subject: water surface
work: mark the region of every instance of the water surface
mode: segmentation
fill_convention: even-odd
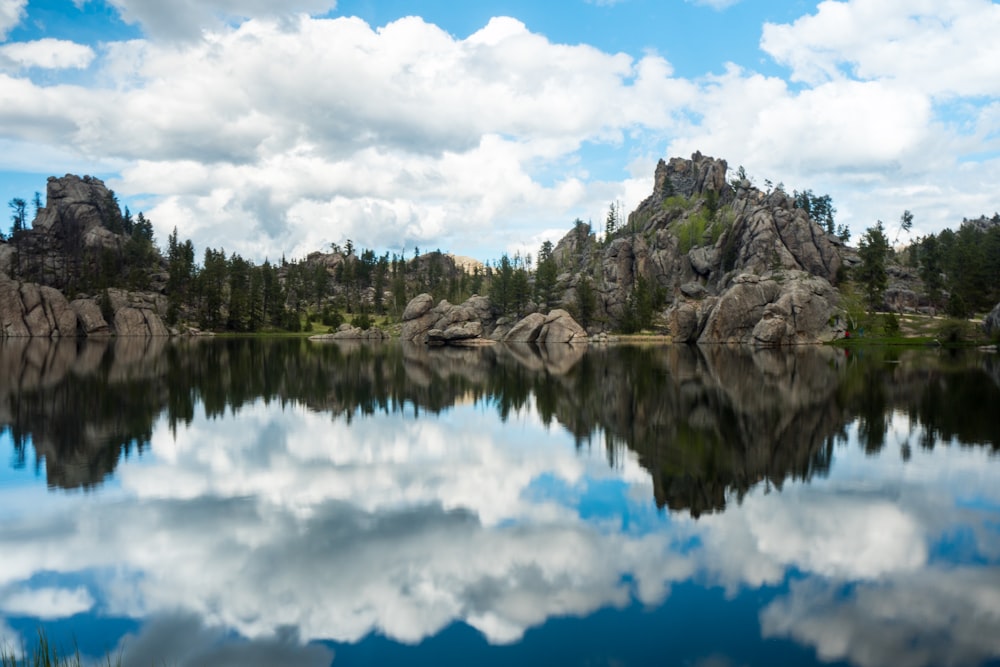
[[[124,648],[125,665],[479,665],[967,665],[1000,665],[1000,362],[995,355],[923,351],[847,353],[827,348],[785,352],[679,347],[428,349],[398,345],[313,344],[303,340],[67,341],[0,341],[0,640],[18,646],[42,627],[50,637],[95,657]]]

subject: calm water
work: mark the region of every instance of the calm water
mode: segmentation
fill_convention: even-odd
[[[704,667],[825,664],[922,666],[1000,664],[1000,362],[996,355],[940,352],[852,353],[821,348],[776,353],[678,347],[429,350],[396,345],[352,346],[290,341],[194,341],[178,344],[129,340],[114,342],[0,341],[0,640],[19,645],[42,627],[53,641],[96,657],[125,648],[125,665],[688,665]]]

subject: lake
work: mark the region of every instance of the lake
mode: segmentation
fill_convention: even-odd
[[[123,655],[123,665],[687,665],[706,667],[757,665],[1000,665],[1000,358],[972,351],[799,349],[786,351],[658,346],[438,349],[389,344],[323,344],[300,340],[119,340],[106,341],[0,340],[0,642],[17,648],[43,630],[52,642],[90,656]]]

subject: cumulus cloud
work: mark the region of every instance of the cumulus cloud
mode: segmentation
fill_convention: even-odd
[[[24,642],[23,637],[9,626],[4,619],[0,619],[0,655],[4,655],[11,658],[19,659],[22,657]]]
[[[0,0],[0,40],[6,39],[8,32],[20,23],[25,14],[25,8],[27,4],[27,0]]]
[[[137,160],[114,185],[122,193],[150,192],[162,196],[149,216],[165,230],[177,225],[182,235],[258,257],[263,249],[277,246],[295,254],[350,237],[364,245],[402,248],[456,237],[467,246],[469,237],[492,233],[497,220],[504,220],[505,234],[523,239],[522,228],[543,218],[566,225],[567,210],[596,210],[599,201],[573,176],[544,186],[532,175],[535,168],[564,160],[587,140],[621,142],[623,130],[638,125],[670,126],[678,109],[696,94],[693,85],[673,79],[669,63],[652,54],[635,63],[626,55],[608,55],[590,47],[554,45],[513,19],[498,18],[462,41],[414,17],[374,30],[358,19],[323,20],[303,18],[293,28],[254,20],[232,31],[212,34],[204,43],[181,48],[134,42],[110,49],[104,71],[129,85],[114,109],[96,98],[90,112],[68,119],[80,128],[73,141],[97,152],[113,144],[122,157]],[[255,247],[231,234],[232,224],[253,227],[261,242]]]
[[[1000,655],[1000,640],[995,631],[1000,619],[1000,598],[995,585],[997,572],[990,568],[963,567],[956,569],[935,569],[915,575],[894,578],[890,581],[853,587],[845,594],[839,583],[817,579],[793,582],[789,595],[774,602],[761,612],[761,624],[764,637],[786,637],[814,647],[822,661],[845,661],[864,667],[892,664],[904,667],[927,667],[943,664],[975,665],[984,663]]]
[[[48,69],[82,69],[88,67],[95,57],[95,52],[88,46],[65,40],[47,38],[34,41],[9,43],[0,47],[0,66],[5,62],[12,66],[20,68],[27,68],[34,67]]]
[[[85,588],[79,587],[71,590],[58,588],[19,589],[0,593],[0,610],[10,615],[19,616],[32,616],[47,620],[52,619],[64,618],[87,611],[93,606],[94,602],[89,592]]]
[[[262,0],[234,0],[191,4],[192,11],[163,10],[160,3],[119,0],[121,15],[145,25],[154,38],[104,44],[96,56],[80,51],[47,55],[50,66],[86,65],[101,88],[85,85],[38,85],[27,76],[0,75],[0,142],[33,146],[32,155],[61,155],[72,150],[85,163],[125,165],[110,182],[121,197],[141,196],[161,239],[174,227],[199,246],[223,247],[258,260],[280,252],[296,257],[349,237],[363,246],[398,250],[422,246],[490,256],[568,227],[575,217],[599,219],[609,200],[621,198],[629,210],[648,194],[652,172],[618,180],[592,174],[581,157],[592,143],[657,157],[701,151],[746,166],[753,175],[833,195],[842,221],[860,227],[913,209],[919,231],[931,231],[994,206],[965,176],[989,184],[999,166],[985,158],[1000,147],[995,108],[968,97],[996,95],[994,31],[997,5],[977,0],[950,4],[860,0],[821,3],[815,13],[786,24],[765,26],[760,48],[792,73],[793,83],[730,63],[723,72],[698,79],[677,78],[670,63],[653,52],[638,58],[552,42],[513,18],[498,17],[464,39],[413,16],[376,28],[359,19],[309,16],[330,4],[305,0],[274,13]],[[44,60],[39,54],[22,59],[38,67]],[[958,157],[984,154],[967,165]],[[197,33],[198,39],[170,41]]]
[[[673,78],[671,65],[654,53],[636,61],[623,54],[609,55],[591,47],[555,45],[511,18],[496,18],[466,39],[457,39],[418,18],[406,18],[375,30],[360,20],[298,17],[292,24],[252,19],[233,29],[207,33],[197,44],[167,45],[140,40],[108,46],[99,70],[115,87],[101,90],[72,86],[41,87],[24,78],[6,78],[0,116],[12,140],[40,139],[76,147],[83,153],[133,161],[112,184],[121,195],[148,193],[157,197],[150,215],[163,237],[174,226],[201,245],[223,246],[260,259],[265,247],[300,254],[348,237],[363,245],[400,248],[451,240],[461,248],[492,234],[493,246],[503,247],[541,219],[554,227],[606,205],[603,193],[593,194],[572,173],[544,186],[534,172],[563,162],[587,141],[619,143],[633,127],[670,127],[680,109],[696,96],[696,86]],[[237,227],[254,235],[231,233]]]
[[[189,615],[175,614],[157,616],[143,626],[137,634],[125,636],[119,643],[119,648],[113,654],[122,656],[122,667],[144,667],[151,664],[163,663],[183,667],[209,665],[224,667],[265,667],[271,665],[286,665],[290,667],[329,667],[334,657],[332,651],[320,645],[303,646],[294,630],[283,629],[277,636],[250,641],[232,641],[225,628],[206,627],[200,618]]]
[[[760,47],[779,62],[791,67],[793,79],[814,84],[850,76],[865,80],[890,80],[935,95],[998,95],[1000,88],[996,62],[1000,62],[1000,45],[993,37],[1000,28],[1000,6],[989,0],[960,0],[944,3],[927,0],[827,0],[819,4],[816,14],[806,15],[790,24],[765,24]]]
[[[169,3],[164,3],[157,0],[109,0],[109,4],[118,9],[124,21],[141,25],[142,29],[152,37],[170,40],[189,40],[199,37],[203,30],[216,29],[223,22],[251,18],[287,18],[300,14],[321,14],[335,8],[336,0],[289,0],[279,3],[268,0],[179,0]]]

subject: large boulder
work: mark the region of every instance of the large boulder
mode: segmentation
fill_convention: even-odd
[[[835,327],[838,299],[837,291],[825,280],[804,272],[784,272],[778,275],[760,276],[753,274],[743,274],[734,281],[734,285],[721,296],[715,304],[698,339],[702,343],[732,343],[771,346],[819,343],[832,340],[838,333]]]
[[[105,319],[100,307],[95,299],[76,299],[70,303],[70,306],[76,314],[78,322],[78,329],[81,334],[88,336],[104,336],[112,334],[109,323]]]
[[[567,311],[560,309],[555,309],[548,314],[535,342],[542,344],[584,343],[588,340],[587,332],[573,318]]]
[[[433,306],[433,297],[429,294],[421,294],[410,301],[404,311],[401,335],[402,340],[410,342],[423,343],[428,341],[429,332],[436,330],[441,334],[435,334],[435,342],[466,341],[483,337],[492,332],[496,319],[492,306],[488,298],[474,295],[461,304],[454,305],[444,300]],[[440,336],[452,329],[452,338],[443,340]],[[474,331],[479,331],[474,336],[470,333]]]
[[[505,342],[528,343],[536,342],[547,319],[542,313],[534,313],[525,317],[513,325],[513,326],[503,339]]]
[[[483,330],[482,324],[478,321],[465,321],[460,323],[449,326],[444,330],[436,328],[427,332],[426,342],[430,345],[455,345],[464,346],[476,341],[486,345],[494,342],[482,338]]]
[[[31,336],[35,337],[74,336],[77,331],[77,316],[61,292],[52,288],[12,280],[4,274],[0,274],[0,337],[18,337]]]
[[[169,332],[162,321],[156,313],[150,310],[125,306],[115,311],[114,320],[114,327],[116,335],[125,337],[140,336],[151,337],[168,336]]]
[[[693,343],[697,341],[700,334],[698,305],[692,303],[682,302],[668,312],[667,325],[673,341],[679,343]]]
[[[389,338],[389,334],[377,327],[372,327],[365,329],[345,323],[339,326],[337,331],[325,334],[320,334],[309,337],[309,340],[316,341],[381,341]]]

